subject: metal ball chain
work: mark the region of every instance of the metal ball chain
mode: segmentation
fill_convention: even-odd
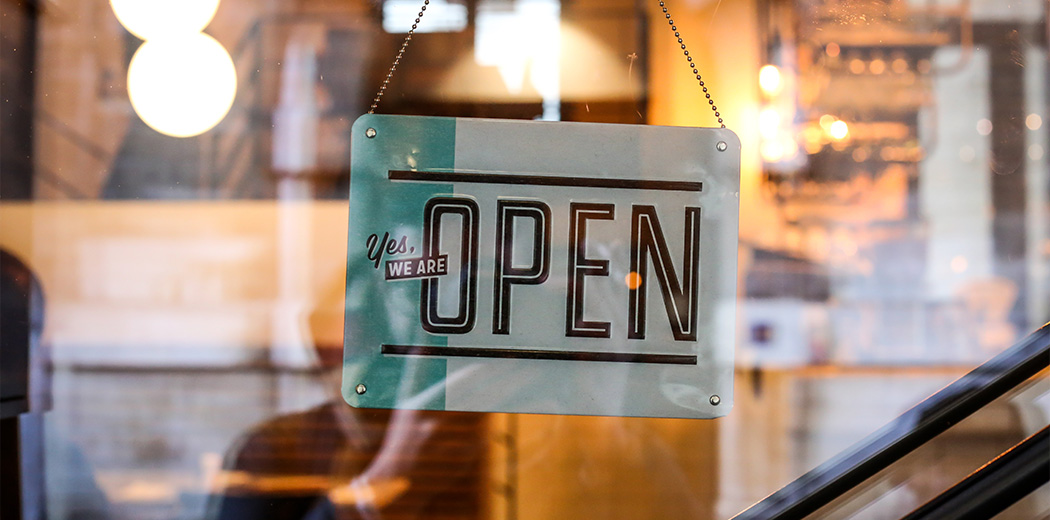
[[[689,53],[681,36],[663,1],[661,0],[659,4],[686,58],[688,67],[692,70],[718,122],[722,128],[726,128],[725,124],[697,67]],[[431,0],[425,0],[402,44],[383,82],[378,91],[368,112],[372,114],[378,106],[403,55]]]
[[[424,0],[423,4],[404,40],[383,82],[378,91],[368,112],[369,114],[373,114],[386,90],[394,72],[402,57],[430,2],[430,0]]]
[[[674,22],[665,5],[665,2],[661,0],[659,4],[680,46],[686,58],[688,66],[695,75],[704,94],[721,128],[726,128],[722,118],[701,75],[698,70],[697,66],[689,52]]]

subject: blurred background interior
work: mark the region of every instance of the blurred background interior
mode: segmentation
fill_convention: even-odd
[[[342,349],[350,125],[369,105],[423,0],[0,0],[2,131],[0,135],[0,247],[26,264],[40,282],[33,314],[43,327],[30,355],[32,389],[23,434],[40,441],[25,456],[39,492],[23,500],[35,518],[211,519],[213,497],[228,485],[230,452],[244,432],[272,418],[309,409],[332,399],[322,353]],[[736,407],[727,418],[710,421],[478,414],[450,426],[478,449],[476,477],[459,481],[459,507],[417,512],[424,518],[727,518],[811,469],[1050,319],[1050,134],[1048,130],[1048,3],[1041,0],[676,0],[667,4],[726,121],[742,140]],[[688,126],[717,125],[654,0],[432,0],[378,110],[383,113]],[[832,517],[897,518],[1050,421],[1050,390],[1044,376],[986,408],[869,486],[870,494],[825,513]],[[1003,514],[1012,519],[1050,514],[1050,491],[1045,487]],[[270,481],[273,490],[302,484]]]

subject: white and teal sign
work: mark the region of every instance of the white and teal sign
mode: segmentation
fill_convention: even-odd
[[[740,142],[731,131],[722,129],[371,115],[357,119],[352,132],[343,396],[354,407],[601,415],[710,418],[724,415],[732,406],[739,184]]]

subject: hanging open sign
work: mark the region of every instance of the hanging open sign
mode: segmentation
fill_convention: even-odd
[[[352,141],[343,394],[348,403],[357,407],[704,418],[723,416],[732,405],[740,145],[732,131],[720,129],[369,115],[354,122]]]

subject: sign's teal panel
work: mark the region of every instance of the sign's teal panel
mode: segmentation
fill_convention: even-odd
[[[349,404],[361,407],[601,415],[711,418],[724,415],[732,406],[740,152],[740,142],[731,131],[720,129],[366,115],[356,121],[352,133],[343,395]]]

